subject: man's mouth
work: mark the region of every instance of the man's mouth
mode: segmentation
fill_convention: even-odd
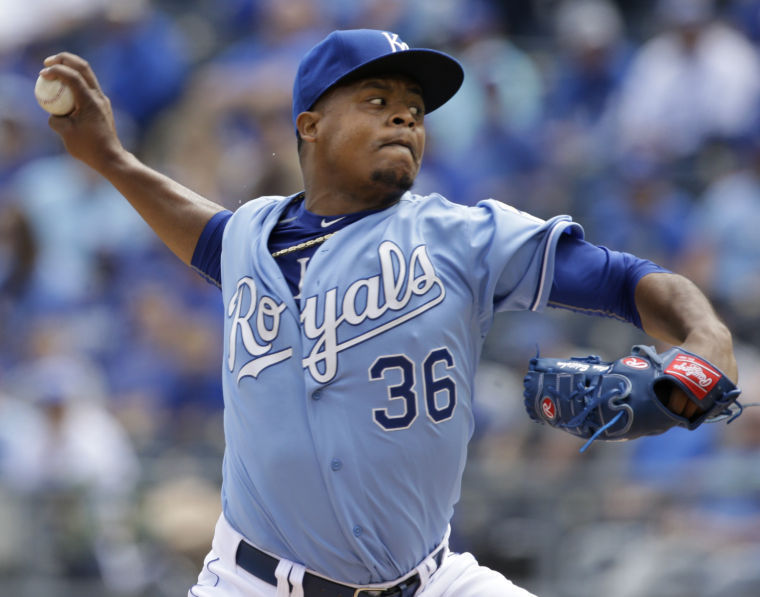
[[[401,140],[396,140],[389,142],[385,143],[380,147],[400,147],[405,149],[411,154],[412,158],[416,160],[416,155],[413,147],[411,143]]]

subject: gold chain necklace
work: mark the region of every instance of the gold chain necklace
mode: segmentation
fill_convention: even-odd
[[[335,232],[332,232],[325,235],[308,240],[299,244],[276,251],[270,255],[274,258],[294,252],[311,247],[318,244],[322,243],[335,234]]]

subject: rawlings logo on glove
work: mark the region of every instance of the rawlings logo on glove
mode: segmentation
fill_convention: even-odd
[[[721,378],[722,374],[702,360],[696,357],[686,354],[679,354],[672,361],[665,370],[666,374],[672,375],[684,383],[699,400],[703,399]]]
[[[741,414],[742,407],[737,401],[740,391],[720,370],[699,356],[677,347],[658,355],[651,346],[638,345],[633,347],[632,354],[612,362],[602,362],[599,356],[575,357],[568,359],[532,358],[524,382],[525,406],[531,418],[588,440],[582,448],[582,453],[594,439],[627,440],[646,435],[660,434],[674,426],[695,429],[705,421],[732,420]],[[674,387],[680,388],[699,408],[698,414],[689,419],[670,411],[665,404]]]

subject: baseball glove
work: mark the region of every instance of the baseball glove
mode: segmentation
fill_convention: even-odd
[[[652,346],[636,345],[631,354],[612,362],[603,362],[598,356],[578,357],[559,359],[535,357],[530,362],[529,370],[524,379],[525,406],[531,418],[588,440],[582,448],[581,453],[596,439],[611,440],[625,440],[662,433],[674,426],[695,429],[708,420],[732,419],[741,414],[742,406],[736,401],[741,391],[720,370],[699,356],[677,347],[658,355]],[[681,388],[699,407],[698,413],[689,420],[669,410],[665,404],[674,386]]]

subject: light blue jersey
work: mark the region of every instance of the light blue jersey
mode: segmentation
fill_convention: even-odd
[[[581,237],[583,230],[564,215],[545,222],[489,199],[472,208],[454,204],[436,194],[424,197],[406,193],[398,204],[349,224],[322,243],[303,271],[300,312],[279,267],[267,248],[268,236],[288,202],[285,197],[265,197],[244,205],[228,221],[222,243],[222,289],[226,315],[223,375],[226,443],[222,508],[229,523],[255,545],[341,581],[360,584],[393,580],[416,566],[443,538],[459,496],[467,444],[473,432],[472,389],[481,348],[496,310],[537,310],[546,306],[552,281],[556,242],[563,231]]]

